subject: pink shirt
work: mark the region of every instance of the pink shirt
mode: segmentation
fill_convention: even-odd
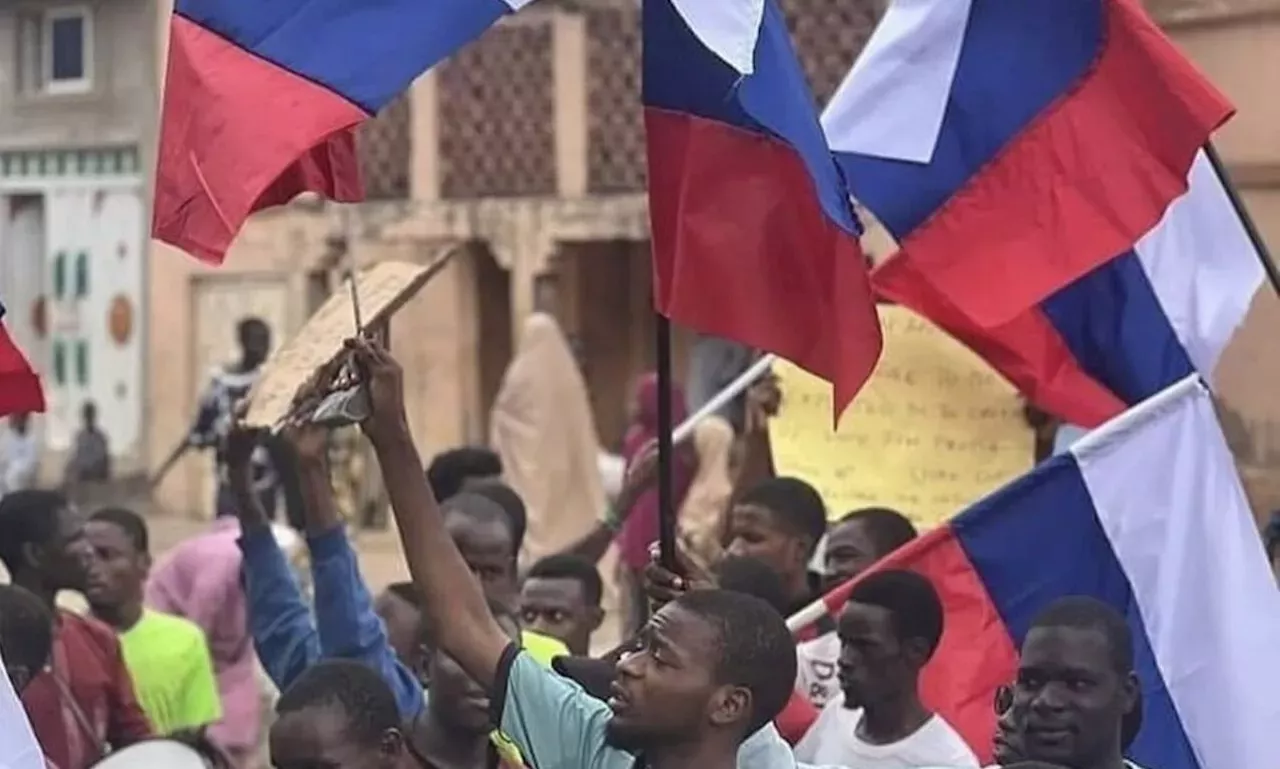
[[[152,570],[146,591],[146,602],[155,609],[185,617],[200,626],[206,634],[217,677],[224,719],[208,728],[208,737],[242,767],[257,751],[262,725],[262,703],[258,675],[258,665],[248,627],[246,601],[241,582],[241,553],[237,543],[240,532],[238,520],[225,518],[215,521],[211,531],[181,543]]]

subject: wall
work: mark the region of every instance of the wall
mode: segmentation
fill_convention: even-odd
[[[134,146],[146,140],[156,100],[154,60],[148,53],[154,48],[151,0],[94,0],[67,2],[48,0],[8,0],[0,5],[0,67],[0,144],[9,147],[64,147],[114,145]],[[87,6],[93,10],[93,91],[83,94],[29,96],[18,93],[15,66],[17,43],[17,12],[26,9],[50,9],[65,6]]]

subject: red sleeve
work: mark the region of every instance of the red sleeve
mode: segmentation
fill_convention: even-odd
[[[819,712],[810,702],[797,692],[793,692],[791,697],[787,704],[775,720],[775,725],[779,733],[787,743],[793,746],[802,739],[817,718]]]
[[[118,640],[112,631],[104,637],[98,634],[106,656],[105,660],[110,681],[109,691],[107,741],[112,747],[117,749],[154,736],[153,730],[136,697],[131,678],[124,661]]]

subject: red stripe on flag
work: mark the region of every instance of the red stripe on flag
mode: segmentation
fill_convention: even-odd
[[[900,256],[914,261],[919,272],[981,326],[999,325],[1126,250],[1159,221],[1169,203],[1187,190],[1187,176],[1196,152],[1235,109],[1152,23],[1135,0],[1106,0],[1106,42],[1098,62],[1078,86],[1050,107],[924,224],[903,237]]]
[[[784,142],[717,121],[650,107],[645,110],[654,273],[658,308],[672,320],[693,329],[772,352],[833,383],[836,414],[841,413],[872,372],[882,347],[879,319],[872,300],[866,262],[856,237],[837,226],[825,213],[814,190],[814,182],[800,156]]]
[[[26,412],[43,412],[46,407],[45,399],[40,380],[21,351],[12,340],[4,326],[0,323],[0,416]]]

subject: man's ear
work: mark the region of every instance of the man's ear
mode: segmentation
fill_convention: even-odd
[[[927,663],[931,656],[931,652],[928,642],[922,638],[908,638],[903,641],[902,647],[903,657],[909,661],[915,669],[922,669]]]
[[[591,608],[589,611],[589,625],[592,632],[598,630],[601,626],[605,618],[605,613],[603,608],[597,606]]]
[[[405,740],[404,736],[399,729],[392,728],[384,731],[380,739],[379,746],[379,752],[385,756],[394,757],[400,756],[405,751]]]
[[[45,556],[45,550],[42,546],[33,542],[28,542],[23,545],[21,550],[23,566],[27,568],[34,569],[38,568],[43,561]]]
[[[733,724],[749,720],[753,706],[753,695],[747,688],[739,686],[724,686],[719,688],[710,700],[708,717],[712,724],[718,727],[726,727]]]
[[[1124,710],[1124,714],[1129,714],[1138,706],[1138,702],[1141,690],[1141,683],[1135,672],[1131,672],[1125,677],[1122,687],[1122,694]]]

